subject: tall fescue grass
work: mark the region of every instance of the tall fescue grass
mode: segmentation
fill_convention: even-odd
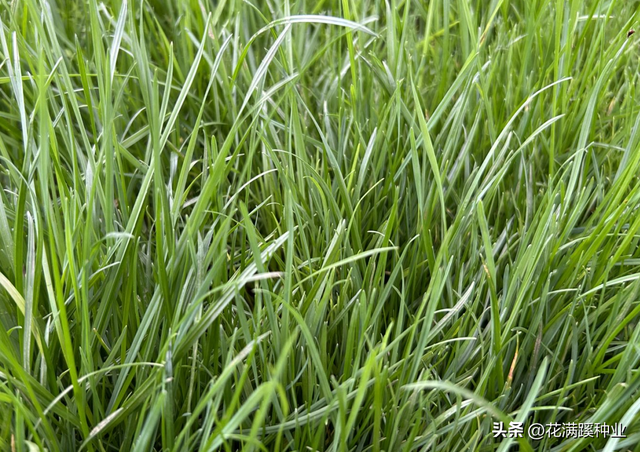
[[[0,450],[15,451],[375,451],[640,450],[640,178],[639,40],[634,33],[639,3],[626,0],[219,0],[0,0]],[[493,438],[493,422],[625,423],[627,439]]]

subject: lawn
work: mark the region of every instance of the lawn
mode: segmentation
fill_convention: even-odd
[[[617,0],[0,0],[0,451],[328,451],[332,452],[461,451],[640,451],[640,64],[639,1]]]

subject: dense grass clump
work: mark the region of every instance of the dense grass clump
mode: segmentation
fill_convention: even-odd
[[[375,451],[640,450],[640,146],[639,37],[632,32],[640,5],[631,0],[219,0],[0,0],[0,451]],[[532,423],[623,423],[627,438],[529,438],[525,428]],[[493,438],[493,423],[524,422],[522,438]]]

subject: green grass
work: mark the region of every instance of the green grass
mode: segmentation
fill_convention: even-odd
[[[627,35],[638,24],[640,3],[629,0],[260,0],[144,1],[0,0],[0,450],[5,451],[387,451],[640,451],[640,111],[638,35]],[[626,424],[627,439],[493,438],[493,422]]]

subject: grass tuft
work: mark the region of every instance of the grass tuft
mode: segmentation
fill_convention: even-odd
[[[640,450],[640,94],[638,90],[638,3],[618,0],[447,0],[221,1],[217,2],[0,0],[0,450],[15,451],[294,451],[373,452],[385,451]],[[553,424],[620,423],[626,427],[625,438],[495,438],[495,423]]]

